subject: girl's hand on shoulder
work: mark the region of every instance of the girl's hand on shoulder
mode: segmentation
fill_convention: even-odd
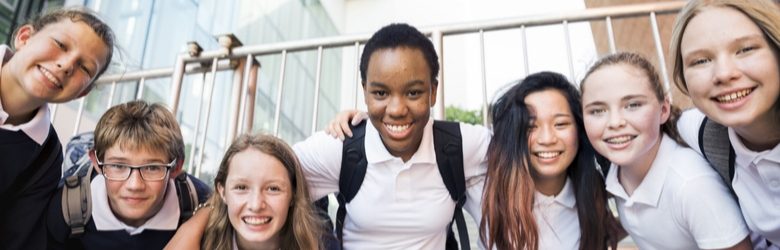
[[[346,136],[352,137],[352,132],[350,128],[350,124],[353,126],[358,124],[364,120],[366,120],[368,117],[367,113],[356,110],[348,110],[340,112],[333,120],[332,119],[324,131],[327,134],[335,138],[339,139],[343,141]]]

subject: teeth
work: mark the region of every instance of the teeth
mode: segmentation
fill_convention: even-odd
[[[627,136],[622,136],[609,138],[605,141],[608,143],[613,144],[619,144],[627,142],[633,139],[635,137],[633,136],[625,135]]]
[[[410,126],[409,124],[403,125],[395,125],[385,124],[386,128],[392,132],[401,132],[405,130]]]
[[[559,155],[563,153],[559,151],[555,151],[557,152],[539,152],[535,153],[538,157],[547,159],[552,158],[559,156]]]
[[[271,221],[271,217],[243,217],[242,220],[246,223],[250,225],[261,225],[269,223]]]
[[[722,95],[715,98],[718,102],[725,103],[733,102],[738,100],[746,96],[752,92],[752,89],[746,89],[739,91],[728,94]]]
[[[43,67],[39,67],[44,76],[56,86],[60,88],[62,87],[55,76],[50,72],[44,68]]]

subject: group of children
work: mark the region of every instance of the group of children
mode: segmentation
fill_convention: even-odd
[[[368,122],[349,127],[356,110],[340,114],[327,132],[319,132],[291,147],[277,138],[263,135],[242,135],[233,142],[222,159],[214,183],[215,193],[205,202],[210,192],[201,181],[183,172],[184,144],[174,116],[163,106],[136,101],[114,106],[102,116],[95,131],[94,145],[86,156],[96,174],[87,176],[84,184],[68,180],[58,188],[62,150],[49,119],[47,103],[65,102],[87,94],[110,61],[115,40],[109,27],[85,10],[58,10],[18,29],[13,40],[16,53],[4,46],[0,74],[0,190],[0,240],[7,249],[82,248],[144,248],[261,249],[322,249],[330,230],[311,203],[331,193],[339,193],[339,218],[336,223],[337,249],[458,249],[451,226],[460,223],[462,207],[479,221],[480,246],[492,249],[604,249],[615,246],[628,233],[640,249],[779,249],[780,241],[780,185],[780,85],[780,8],[770,0],[692,0],[682,9],[674,28],[671,46],[674,81],[697,108],[682,112],[672,105],[653,65],[639,54],[623,52],[605,56],[589,68],[578,89],[560,74],[548,72],[533,73],[506,90],[491,107],[492,131],[480,126],[432,121],[429,111],[436,101],[439,65],[432,43],[411,25],[393,24],[380,29],[367,42],[359,64],[366,103]],[[86,208],[70,212],[68,188],[86,186]],[[191,218],[184,197],[204,207]],[[617,219],[607,205],[609,196],[616,200]],[[193,186],[194,194],[186,195],[177,183]],[[73,216],[85,214],[86,218],[75,228]],[[355,137],[340,141],[346,134]]]

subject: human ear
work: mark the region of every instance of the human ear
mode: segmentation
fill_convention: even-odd
[[[438,87],[438,82],[437,80],[433,80],[431,83],[430,99],[429,104],[430,102],[430,107],[432,107],[436,104]]]
[[[671,114],[671,106],[670,102],[669,97],[667,97],[662,101],[661,106],[661,124],[663,124],[667,122],[668,121]]]
[[[25,46],[30,38],[32,37],[35,32],[35,30],[32,25],[28,24],[20,27],[19,27],[15,33],[14,38],[13,45],[16,50],[18,50]]]
[[[88,152],[89,157],[91,161],[91,164],[94,169],[97,173],[102,174],[101,170],[98,165],[97,162],[96,150],[92,149]]]
[[[216,186],[216,190],[220,198],[223,202],[223,203],[227,203],[226,202],[224,194],[224,188],[223,184],[217,184]]]

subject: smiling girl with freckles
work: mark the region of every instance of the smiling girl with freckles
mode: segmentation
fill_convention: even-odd
[[[735,201],[718,176],[701,156],[680,142],[674,124],[679,110],[670,104],[653,66],[641,56],[631,53],[618,53],[603,58],[590,68],[581,84],[584,120],[588,138],[598,153],[610,160],[612,164],[606,178],[606,188],[615,198],[621,223],[641,249],[751,249],[747,229]]]

